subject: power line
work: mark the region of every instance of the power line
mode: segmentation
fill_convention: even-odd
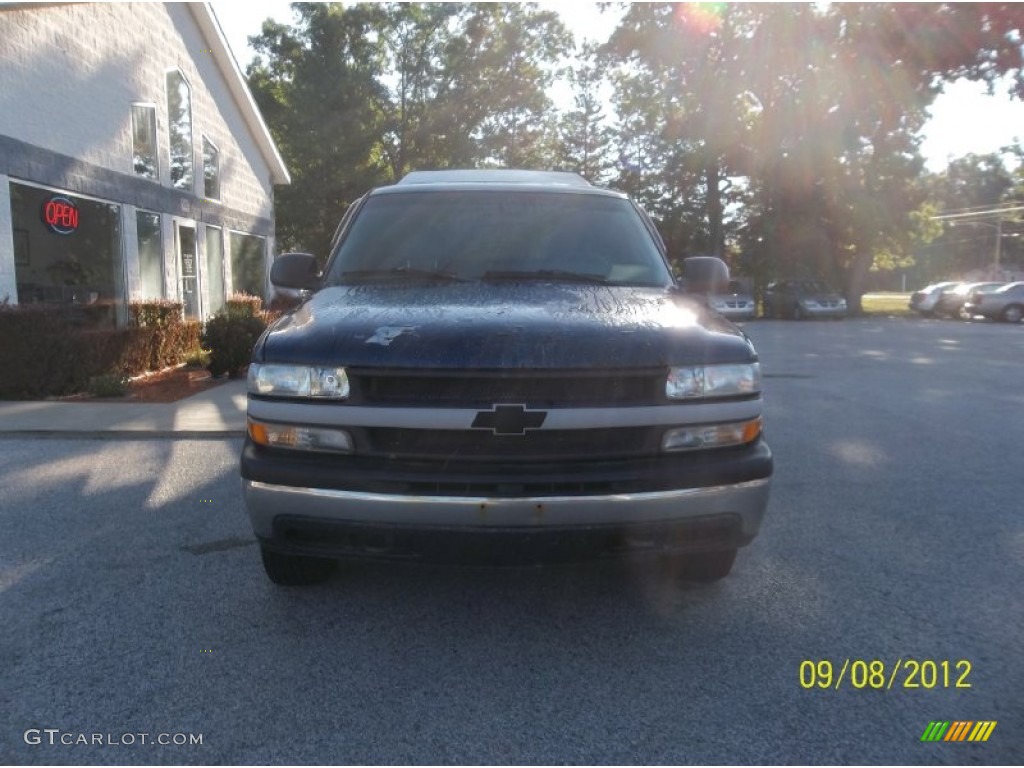
[[[1000,216],[1004,213],[1006,213],[1024,210],[1024,206],[1010,206],[1012,207],[995,208],[964,213],[948,214],[928,217],[933,220],[939,220],[962,219],[972,217],[978,218],[979,217]]]

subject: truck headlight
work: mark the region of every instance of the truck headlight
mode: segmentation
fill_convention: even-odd
[[[759,362],[758,363],[733,364],[670,368],[666,384],[666,396],[671,399],[688,399],[755,394],[761,392],[761,378]]]
[[[342,400],[349,396],[349,383],[345,367],[315,367],[273,364],[254,364],[250,365],[248,375],[248,393],[272,396],[318,398]]]

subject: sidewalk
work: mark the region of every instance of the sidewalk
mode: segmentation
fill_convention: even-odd
[[[97,436],[231,437],[244,436],[246,420],[246,380],[241,379],[223,384],[179,401],[166,403],[27,401],[0,401],[0,436],[23,434],[42,434],[80,436],[89,433]]]

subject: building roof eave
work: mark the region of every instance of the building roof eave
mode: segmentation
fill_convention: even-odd
[[[210,3],[206,2],[187,3],[201,31],[210,42],[213,56],[255,140],[271,171],[271,179],[274,184],[290,184],[291,177],[249,88],[244,76],[231,50]]]

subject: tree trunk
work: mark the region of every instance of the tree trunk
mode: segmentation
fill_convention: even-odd
[[[722,204],[720,184],[721,179],[718,159],[714,158],[708,162],[705,170],[707,191],[707,212],[709,231],[711,255],[721,257],[724,251],[723,205]]]
[[[846,295],[849,315],[857,316],[862,315],[863,311],[861,299],[864,293],[869,271],[873,261],[873,255],[869,253],[857,252],[849,268]]]

